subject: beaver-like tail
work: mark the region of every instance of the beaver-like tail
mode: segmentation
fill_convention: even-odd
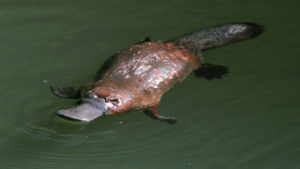
[[[253,38],[259,35],[265,31],[265,27],[261,25],[253,23],[232,23],[230,24],[225,24],[217,26],[206,28],[192,33],[176,39],[171,41],[173,41],[177,45],[184,46],[191,50],[192,52],[197,53],[206,50],[222,46],[228,44],[237,42]]]

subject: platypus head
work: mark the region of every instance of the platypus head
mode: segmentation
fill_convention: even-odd
[[[80,121],[84,121],[88,122],[93,120],[102,115],[107,113],[108,109],[104,98],[99,98],[94,95],[88,95],[88,97],[84,98],[77,104],[73,107],[69,109],[63,110],[59,110],[57,113],[61,116],[71,119]]]
[[[111,115],[117,113],[126,111],[132,109],[132,97],[134,94],[134,90],[133,92],[128,90],[115,85],[115,84],[111,83],[103,84],[103,83],[92,89],[83,92],[83,98],[73,107],[69,109],[61,110],[57,112],[60,116],[71,119],[80,121],[84,121],[88,122],[93,120],[103,115]]]

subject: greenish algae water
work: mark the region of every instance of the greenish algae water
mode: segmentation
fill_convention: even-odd
[[[229,0],[188,0],[184,1],[176,0],[170,1],[154,0],[150,1],[140,0],[125,1],[117,0],[106,1],[80,0],[69,1],[63,0],[42,1],[32,0],[1,0],[0,5],[0,81],[0,166],[4,169],[93,169],[97,168],[110,169],[141,169],[300,169],[300,87],[299,16],[298,1],[258,0],[247,1]],[[71,106],[76,101],[60,99],[52,95],[49,89],[49,85],[74,86],[78,87],[83,83],[93,77],[103,62],[116,51],[127,47],[149,35],[154,41],[171,39],[203,27],[224,23],[243,21],[265,24],[268,31],[260,37],[255,39],[205,52],[204,57],[207,62],[230,66],[230,73],[225,79],[209,81],[191,76],[171,90],[163,98],[158,110],[163,114],[176,116],[180,119],[177,124],[171,125],[151,119],[140,112],[131,112],[114,116],[100,118],[90,123],[80,123],[67,121],[56,116],[55,112],[59,109]]]

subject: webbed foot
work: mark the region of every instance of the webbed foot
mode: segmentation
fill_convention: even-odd
[[[203,77],[209,80],[211,80],[217,78],[221,78],[227,74],[228,74],[229,68],[225,66],[212,64],[206,63],[208,64],[202,64],[200,68],[199,69],[195,71],[195,76],[198,77]]]
[[[73,87],[56,87],[50,86],[50,88],[53,94],[59,97],[64,98],[72,98],[77,99],[75,98],[80,98],[79,92],[75,91]]]

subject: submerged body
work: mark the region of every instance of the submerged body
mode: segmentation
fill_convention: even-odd
[[[80,104],[70,109],[58,111],[58,114],[73,119],[85,121],[90,121],[104,114],[110,115],[131,110],[144,110],[148,112],[157,119],[175,122],[177,118],[162,116],[158,114],[157,107],[164,93],[176,84],[184,79],[192,72],[196,70],[207,70],[211,71],[211,67],[222,71],[216,74],[219,76],[227,72],[227,68],[222,66],[207,64],[202,64],[202,59],[198,56],[200,51],[247,39],[256,36],[262,32],[262,27],[255,24],[227,24],[216,27],[213,27],[206,30],[202,30],[165,43],[153,42],[145,41],[132,46],[128,49],[121,51],[109,59],[100,70],[95,78],[84,85],[76,92],[69,88],[52,88],[53,93],[61,97],[80,98],[84,98]]]

